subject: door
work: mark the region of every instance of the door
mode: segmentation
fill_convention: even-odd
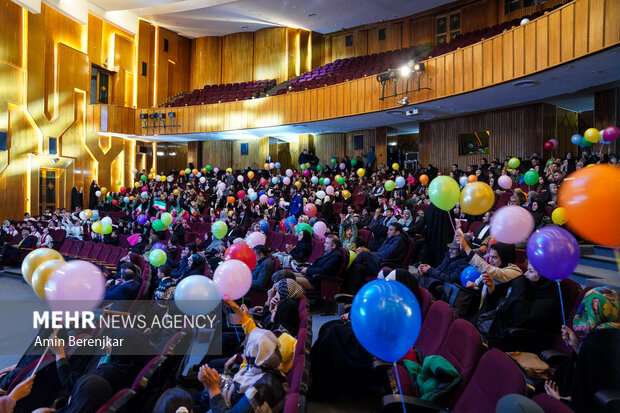
[[[58,185],[58,175],[56,171],[49,169],[41,169],[39,174],[40,178],[39,187],[39,215],[42,215],[47,208],[55,209],[57,205]]]

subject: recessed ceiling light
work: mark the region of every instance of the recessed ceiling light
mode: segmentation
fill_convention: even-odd
[[[248,26],[241,26],[242,31],[243,30],[247,30],[248,28]]]
[[[602,73],[602,71],[598,69],[594,69],[596,70],[592,70],[591,73],[594,74],[598,74]]]
[[[308,17],[314,17],[317,15],[315,13],[312,13],[308,14]]]
[[[512,84],[513,86],[518,87],[526,88],[527,87],[532,87],[538,85],[539,83],[538,81],[528,80],[521,80],[513,83]]]

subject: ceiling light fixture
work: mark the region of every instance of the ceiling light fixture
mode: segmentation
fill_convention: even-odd
[[[513,83],[512,82],[512,86],[524,88],[536,86],[540,83],[538,81],[530,80],[520,80]]]

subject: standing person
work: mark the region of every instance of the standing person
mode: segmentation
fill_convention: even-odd
[[[302,153],[299,155],[298,159],[298,163],[301,165],[309,162],[309,157],[307,149],[303,149]]]
[[[374,146],[370,146],[369,151],[365,154],[363,154],[363,155],[365,159],[366,168],[368,172],[372,172],[375,166],[376,159],[375,148]]]
[[[97,184],[96,180],[93,180],[90,186],[89,199],[89,209],[96,209],[99,202],[96,192],[100,190],[100,188]]]
[[[71,198],[71,210],[75,210],[78,208],[82,209],[83,207],[83,194],[81,188],[76,187],[75,185],[72,189]]]

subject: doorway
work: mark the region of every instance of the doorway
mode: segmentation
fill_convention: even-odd
[[[53,169],[41,168],[39,176],[39,215],[43,215],[46,209],[55,209],[58,204],[59,187],[58,183],[60,175],[57,171]]]

